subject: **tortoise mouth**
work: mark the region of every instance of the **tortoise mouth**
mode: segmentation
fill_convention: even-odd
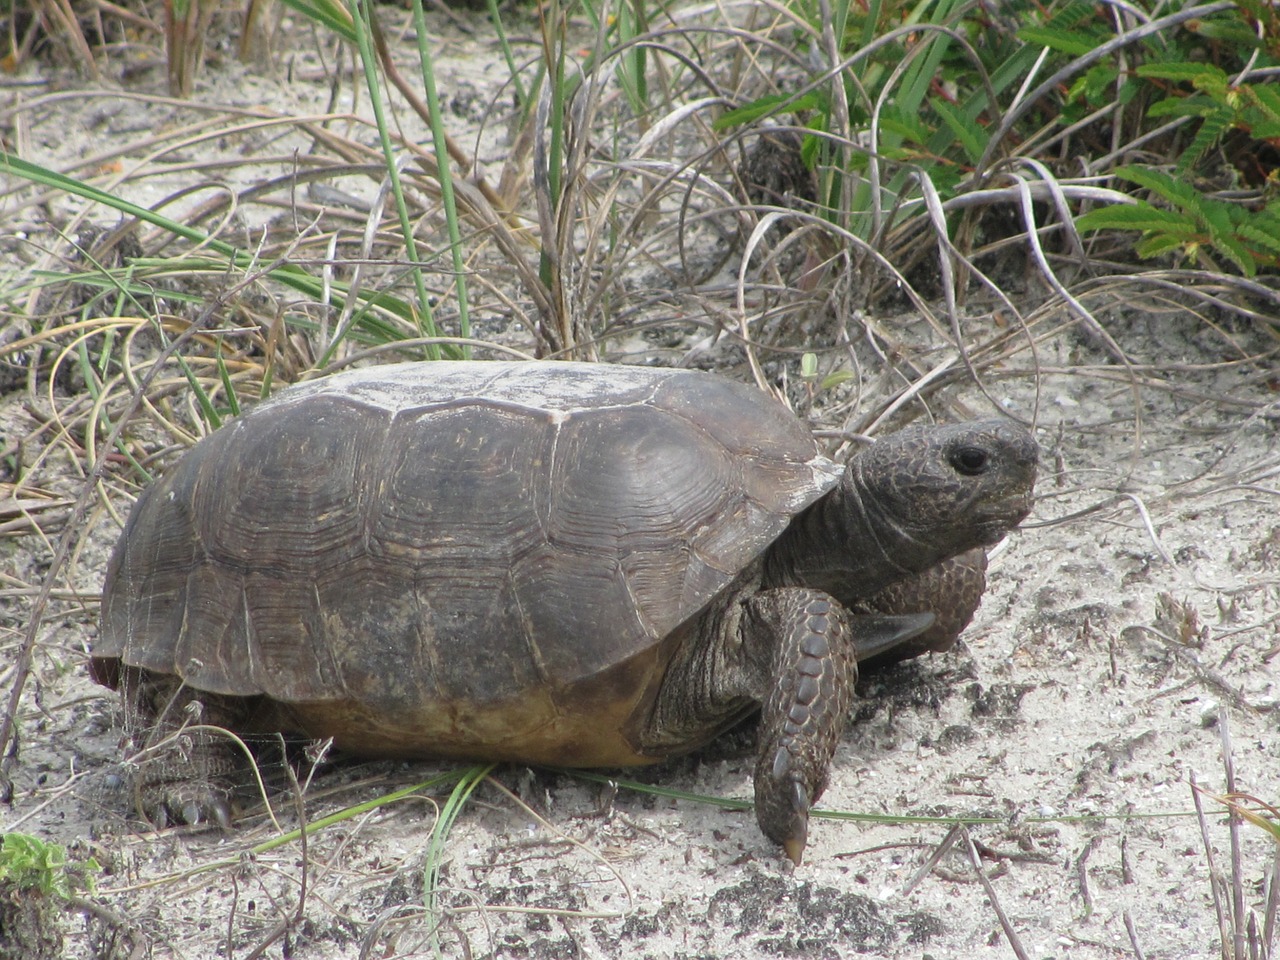
[[[1004,537],[1027,517],[1031,511],[1033,503],[1032,497],[1028,494],[1008,498],[977,512],[972,519],[972,528],[983,545],[992,545]]]

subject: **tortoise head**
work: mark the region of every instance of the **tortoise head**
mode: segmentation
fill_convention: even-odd
[[[843,483],[857,499],[876,538],[891,553],[911,567],[916,554],[926,565],[968,549],[995,543],[1030,513],[1038,456],[1038,445],[1025,429],[1007,420],[986,420],[942,426],[911,427],[880,440],[852,457]]]

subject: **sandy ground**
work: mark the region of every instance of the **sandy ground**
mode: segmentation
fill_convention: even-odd
[[[446,840],[435,915],[424,910],[424,866],[439,790],[358,814],[299,843],[251,854],[277,831],[259,815],[227,834],[183,829],[152,833],[130,818],[119,771],[121,718],[114,698],[85,677],[85,653],[95,634],[96,593],[118,523],[98,509],[69,575],[81,598],[56,601],[41,629],[35,674],[23,702],[12,800],[0,809],[0,825],[66,843],[74,859],[92,854],[106,867],[92,900],[106,910],[66,913],[67,957],[246,957],[266,941],[265,955],[318,958],[431,955],[433,938],[443,956],[713,958],[795,957],[992,958],[1013,956],[996,911],[1001,910],[1032,958],[1148,957],[1216,957],[1220,938],[1212,876],[1232,875],[1231,841],[1220,805],[1206,799],[1209,856],[1193,808],[1191,779],[1222,793],[1227,728],[1237,790],[1280,800],[1280,657],[1280,494],[1275,381],[1266,364],[1236,361],[1274,347],[1260,328],[1211,326],[1165,301],[1137,302],[1130,292],[1089,304],[1141,370],[1119,367],[1097,338],[1072,324],[1039,344],[1040,371],[993,381],[989,400],[971,386],[950,388],[945,400],[980,415],[998,407],[1034,423],[1045,462],[1034,516],[997,551],[983,608],[955,651],[865,677],[822,807],[859,817],[815,820],[805,864],[793,870],[744,813],[552,772],[500,766],[475,792]],[[749,729],[696,756],[616,775],[675,791],[729,798],[750,797],[751,738]],[[304,792],[309,821],[450,769],[434,764],[346,763],[321,765]],[[30,533],[0,538],[4,593],[0,650],[15,651],[51,545]],[[32,158],[59,164],[93,146],[56,137],[92,109],[123,117],[108,83],[104,96],[65,100],[64,114],[29,131]],[[1245,906],[1258,906],[1275,845],[1249,826],[1240,831],[1239,872]],[[34,426],[20,382],[10,380],[0,400],[0,434],[13,439]],[[57,457],[28,465],[27,481],[60,495],[74,495],[81,477]],[[252,100],[275,87],[227,63],[223,78],[206,79],[206,105],[233,88]],[[282,830],[296,825],[299,811],[279,789],[272,796]],[[979,819],[933,863],[955,817]],[[879,321],[924,340],[915,317],[883,316]],[[295,83],[281,109],[325,93]],[[977,881],[969,854],[970,839],[990,888]],[[42,515],[48,532],[58,531],[57,511]],[[460,91],[476,64],[462,59]]]

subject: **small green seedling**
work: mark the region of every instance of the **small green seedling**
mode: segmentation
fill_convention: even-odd
[[[46,842],[36,837],[19,833],[6,833],[0,846],[0,886],[10,886],[25,890],[32,890],[68,901],[77,889],[93,890],[93,874],[100,872],[101,867],[93,857],[79,863],[68,863],[65,848],[60,845]]]

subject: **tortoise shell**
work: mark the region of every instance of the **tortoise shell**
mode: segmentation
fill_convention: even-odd
[[[634,721],[652,701],[686,624],[761,554],[797,514],[838,482],[842,468],[819,453],[807,428],[785,408],[754,388],[696,371],[562,363],[430,363],[361,369],[289,388],[201,441],[139,498],[106,572],[101,637],[93,650],[99,673],[124,665],[178,678],[202,692],[257,699],[263,729],[291,729],[366,754],[483,757],[584,766],[649,762],[636,745]]]

